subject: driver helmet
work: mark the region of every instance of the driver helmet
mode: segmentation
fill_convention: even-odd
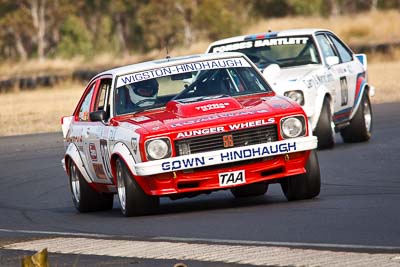
[[[129,96],[132,102],[132,103],[136,105],[142,101],[143,101],[144,106],[146,105],[144,100],[149,99],[155,99],[157,95],[159,86],[157,80],[155,79],[149,79],[151,80],[147,80],[138,82],[136,82],[125,86],[128,88]],[[139,106],[142,106],[142,104],[139,104]],[[147,105],[149,104],[148,102]]]

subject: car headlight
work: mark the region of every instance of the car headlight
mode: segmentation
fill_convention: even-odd
[[[281,128],[281,132],[282,138],[286,139],[291,138],[295,138],[300,136],[304,136],[306,131],[305,118],[302,116],[290,116],[292,117],[288,117],[281,119],[281,124],[280,122]]]
[[[145,145],[146,151],[146,153],[148,160],[157,160],[169,157],[171,156],[171,147],[170,140],[167,138],[160,138],[158,139],[154,139],[146,141]]]
[[[303,106],[304,104],[304,96],[302,91],[300,90],[296,90],[292,91],[288,91],[284,93],[284,96],[288,97],[296,102],[300,105]]]

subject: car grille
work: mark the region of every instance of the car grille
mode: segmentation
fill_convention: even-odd
[[[181,156],[183,150],[190,151],[190,154],[199,153],[209,151],[217,150],[234,147],[239,147],[269,142],[277,141],[277,125],[267,125],[269,126],[264,126],[245,129],[210,135],[194,137],[175,141],[175,149],[177,156]],[[230,136],[231,140],[233,141],[233,145],[228,147],[224,147],[224,136]]]

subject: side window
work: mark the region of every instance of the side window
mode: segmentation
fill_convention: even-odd
[[[100,110],[104,110],[108,113],[107,114],[109,113],[109,108],[108,103],[109,93],[111,86],[112,79],[106,78],[108,79],[102,79],[99,86],[97,100],[96,98],[96,103],[94,109],[95,111]]]
[[[324,34],[320,34],[316,37],[322,52],[324,58],[331,56],[336,56],[336,55],[329,41]]]
[[[95,87],[95,83],[94,83],[88,93],[85,97],[80,107],[78,117],[79,121],[88,121],[89,119],[90,106],[93,94]]]
[[[344,46],[341,41],[336,38],[335,36],[329,35],[329,37],[333,43],[337,50],[340,56],[342,62],[349,62],[353,60],[352,54],[347,47]]]

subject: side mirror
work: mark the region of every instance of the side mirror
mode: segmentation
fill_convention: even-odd
[[[340,61],[338,57],[336,56],[329,56],[328,58],[327,56],[325,60],[328,66],[332,66],[338,64],[339,64]]]
[[[103,110],[97,110],[99,111],[90,112],[89,116],[90,120],[94,122],[98,121],[102,122],[106,120],[107,116],[106,112]]]

